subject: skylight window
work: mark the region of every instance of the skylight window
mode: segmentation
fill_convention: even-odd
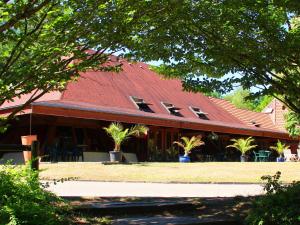
[[[191,107],[191,106],[189,107],[190,109],[198,118],[206,120],[209,120],[208,116],[207,118],[208,113],[203,112],[200,108],[196,107]]]
[[[182,108],[175,107],[173,104],[169,103],[161,102],[162,104],[171,115],[180,116],[180,117],[184,116],[180,113],[180,109]]]
[[[251,121],[250,123],[254,126],[256,127],[260,127],[260,124],[255,121]]]
[[[135,105],[138,109],[145,112],[154,113],[154,111],[148,106],[152,104],[148,103],[147,103],[141,98],[130,96],[130,98]]]

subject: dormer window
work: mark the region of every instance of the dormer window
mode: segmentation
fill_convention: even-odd
[[[170,103],[162,102],[161,103],[168,112],[172,115],[178,116],[182,117],[183,115],[180,113],[180,109],[182,108],[177,107]]]
[[[209,119],[207,116],[208,114],[204,112],[199,108],[197,107],[193,107],[191,106],[189,107],[190,109],[198,118],[206,120],[210,120]]]
[[[260,127],[260,124],[256,123],[256,121],[251,121],[251,124],[256,127]]]
[[[130,96],[130,98],[135,105],[138,109],[145,112],[154,113],[154,111],[148,106],[152,104],[148,103],[147,103],[141,98]]]

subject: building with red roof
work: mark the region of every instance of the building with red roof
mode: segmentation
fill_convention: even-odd
[[[152,71],[146,63],[130,63],[122,59],[122,71],[118,73],[93,71],[82,73],[79,79],[75,82],[70,82],[62,92],[57,91],[48,93],[25,109],[19,116],[19,120],[13,122],[10,129],[1,136],[0,143],[19,143],[20,136],[28,134],[31,116],[32,132],[38,135],[43,152],[58,139],[65,140],[76,145],[84,145],[86,151],[97,151],[106,152],[112,149],[113,144],[102,128],[114,121],[122,122],[127,125],[136,124],[145,124],[151,129],[146,137],[127,142],[123,147],[124,151],[135,152],[140,160],[148,160],[152,150],[160,151],[163,158],[167,148],[171,148],[173,142],[181,136],[201,134],[207,144],[199,151],[209,155],[225,154],[225,147],[231,138],[243,136],[253,136],[261,148],[266,148],[279,139],[291,144],[296,144],[296,140],[291,139],[285,130],[277,125],[268,111],[260,113],[239,109],[226,100],[211,98],[199,93],[184,92],[180,81],[175,79],[167,79]],[[16,107],[25,102],[31,95],[25,95],[12,102],[6,102],[0,108],[0,113],[4,115],[10,112]],[[218,143],[208,138],[213,134],[218,134]]]

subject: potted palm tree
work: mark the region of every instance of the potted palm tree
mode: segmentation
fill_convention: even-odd
[[[126,140],[130,138],[130,136],[134,136],[138,137],[142,135],[143,134],[147,134],[148,129],[146,126],[142,125],[136,125],[130,128],[125,129],[121,123],[111,123],[109,127],[102,128],[112,137],[114,141],[115,147],[114,145],[114,150],[109,152],[110,154],[110,161],[113,162],[121,162],[122,160],[121,144]]]
[[[283,143],[279,140],[278,140],[275,146],[270,146],[270,149],[274,150],[278,153],[279,157],[276,158],[276,161],[279,162],[283,162],[285,161],[284,158],[283,154],[284,150],[289,150],[290,148],[291,147]]]
[[[240,161],[243,162],[247,161],[246,155],[246,151],[247,152],[252,149],[256,147],[258,145],[255,145],[251,144],[255,141],[254,138],[250,137],[246,138],[248,139],[241,138],[237,139],[231,139],[230,141],[234,142],[233,143],[232,145],[229,145],[225,148],[227,148],[231,147],[236,149],[241,152]]]
[[[186,137],[181,137],[181,139],[183,142],[174,141],[173,143],[176,144],[184,149],[184,154],[183,156],[179,156],[179,162],[190,162],[190,157],[188,156],[193,148],[206,144],[201,140],[202,136],[198,135],[200,136],[194,136],[190,138]]]

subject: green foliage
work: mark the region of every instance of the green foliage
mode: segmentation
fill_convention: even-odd
[[[285,127],[289,133],[292,137],[296,137],[300,135],[300,114],[295,113],[290,111],[286,114],[285,115]]]
[[[280,182],[281,172],[279,171],[277,171],[275,175],[271,176],[272,175],[266,175],[261,177],[261,180],[266,182],[264,186],[264,190],[266,191],[268,195],[275,193],[279,191],[282,191],[284,186],[283,185],[281,181]]]
[[[291,184],[283,186],[279,180],[282,173],[278,172],[273,176],[265,176],[261,179],[268,181],[265,185],[265,189],[268,193],[264,196],[258,197],[254,202],[251,210],[248,215],[246,219],[246,225],[293,225],[300,224],[300,210],[299,206],[300,196],[300,182],[295,182]]]
[[[254,100],[251,96],[251,92],[249,90],[245,90],[241,88],[238,89],[233,92],[233,93],[225,95],[224,98],[225,99],[229,101],[237,107],[237,108],[249,110],[253,111],[260,112],[272,101],[274,97],[265,95],[265,96],[256,97]]]
[[[224,99],[229,101],[237,107],[237,108],[250,110],[254,110],[256,106],[255,105],[254,101],[248,100],[247,97],[249,97],[250,93],[250,91],[248,90],[244,90],[241,88],[239,89],[238,89],[232,93],[224,96]]]
[[[136,125],[130,128],[126,128],[126,130],[121,123],[111,123],[109,127],[102,128],[114,139],[115,145],[114,151],[120,151],[121,149],[121,144],[131,136],[135,136],[138,137],[143,134],[146,134],[148,130],[148,129],[146,126],[142,125]]]
[[[39,181],[38,172],[31,170],[28,166],[24,167],[18,166],[5,165],[0,167],[0,224],[20,225],[22,224],[35,225],[46,224],[44,225],[67,224],[64,218],[67,211],[67,209],[62,200],[53,194],[43,189]]]
[[[258,145],[255,145],[251,144],[255,141],[254,138],[250,137],[246,138],[248,139],[241,138],[237,139],[232,139],[230,140],[234,143],[231,145],[226,146],[226,148],[227,148],[231,147],[236,149],[242,153],[242,155],[245,155],[245,153],[252,149],[256,147]]]
[[[274,97],[267,95],[263,96],[261,96],[258,101],[258,104],[256,106],[254,110],[257,112],[262,112],[262,110],[264,110],[270,103],[274,98]]]
[[[274,1],[254,0],[235,0],[223,1],[219,0],[215,1],[205,0],[201,1],[182,1],[180,10],[175,8],[173,14],[164,18],[165,26],[151,23],[159,32],[145,33],[146,43],[159,37],[160,41],[151,50],[157,51],[157,57],[165,63],[157,70],[171,77],[178,77],[182,79],[186,90],[211,93],[214,89],[224,95],[240,84],[246,91],[253,87],[258,87],[258,92],[253,96],[266,95],[275,96],[280,99],[292,110],[300,114],[300,56],[300,27],[299,22],[300,0],[278,0]],[[164,34],[160,33],[163,29]]]
[[[283,143],[279,140],[278,140],[276,144],[276,146],[271,146],[270,149],[275,150],[282,158],[282,155],[285,149],[286,150],[291,149],[289,148],[291,147]]]
[[[203,93],[204,95],[216,98],[222,98],[223,97],[222,94],[216,91],[211,92]]]
[[[173,143],[176,144],[184,149],[184,156],[188,156],[188,155],[191,151],[193,148],[198,147],[205,144],[201,139],[202,139],[202,136],[198,135],[200,136],[192,136],[191,138],[185,137],[181,137],[181,139],[183,142],[174,141]]]

